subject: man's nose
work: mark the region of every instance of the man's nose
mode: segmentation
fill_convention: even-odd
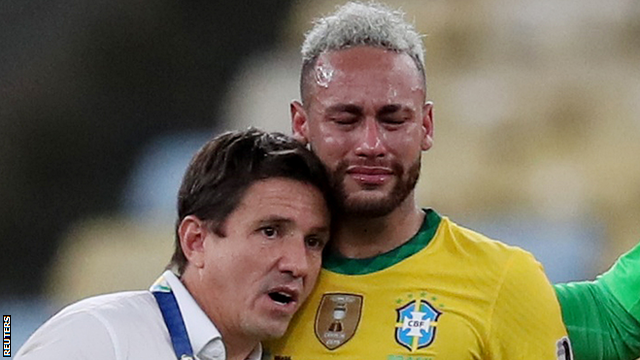
[[[308,256],[307,250],[305,246],[304,239],[289,239],[283,247],[279,263],[279,270],[282,272],[288,273],[297,278],[305,277],[309,273],[311,266]]]
[[[359,135],[361,137],[358,141],[358,145],[355,150],[356,151],[356,155],[366,157],[381,157],[385,155],[386,151],[383,139],[383,134],[380,129],[376,120],[374,119],[365,119],[362,130]]]

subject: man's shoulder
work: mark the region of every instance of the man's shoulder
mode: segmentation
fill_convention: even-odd
[[[153,295],[147,291],[137,291],[133,292],[124,292],[95,296],[81,300],[64,308],[41,326],[27,341],[19,351],[18,357],[28,359],[34,358],[43,359],[59,358],[61,354],[66,354],[70,357],[109,359],[116,357],[124,348],[119,345],[139,342],[143,340],[140,335],[155,338],[162,338],[161,328],[162,318],[154,302]],[[142,333],[141,328],[146,329]]]
[[[153,296],[149,291],[126,291],[95,296],[84,299],[70,305],[64,308],[49,321],[53,322],[74,319],[85,319],[92,318],[103,323],[108,323],[113,326],[119,323],[131,324],[133,322],[150,321],[158,317],[159,311]]]
[[[493,239],[476,231],[458,224],[443,216],[441,228],[437,235],[441,237],[440,241],[442,242],[445,248],[455,252],[460,256],[469,255],[476,259],[476,261],[487,261],[496,264],[505,264],[516,259],[520,262],[524,261],[525,263],[538,264],[532,254],[525,250],[516,246],[509,245],[499,240]]]

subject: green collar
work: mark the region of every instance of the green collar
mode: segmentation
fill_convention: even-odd
[[[441,219],[440,215],[431,209],[425,209],[426,216],[418,232],[411,239],[400,246],[386,253],[375,256],[370,258],[358,259],[347,258],[338,253],[332,253],[326,252],[323,261],[323,268],[330,271],[346,275],[362,275],[371,273],[382,270],[394,265],[416,253],[424,248],[429,244],[435,233],[440,223]]]

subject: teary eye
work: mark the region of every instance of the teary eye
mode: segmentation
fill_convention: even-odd
[[[381,122],[386,125],[391,126],[399,126],[405,123],[409,119],[402,117],[398,116],[392,117],[393,116],[389,116],[381,119]]]
[[[356,123],[358,119],[354,116],[350,115],[339,115],[341,116],[336,116],[331,118],[331,120],[335,123],[339,125],[351,125]]]

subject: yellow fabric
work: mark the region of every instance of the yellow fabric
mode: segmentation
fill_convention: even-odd
[[[460,227],[443,217],[434,237],[427,246],[400,262],[384,269],[363,275],[343,275],[323,269],[314,293],[293,320],[286,335],[279,341],[266,344],[268,358],[278,360],[351,360],[511,359],[566,359],[558,354],[559,342],[566,334],[556,296],[539,263],[527,252],[489,239],[472,231]],[[319,341],[328,331],[325,320],[324,328],[314,331],[316,320],[323,317],[316,314],[324,294],[355,294],[362,297],[362,306],[356,329],[352,337],[332,351]],[[411,331],[410,324],[421,325],[423,329],[403,345],[397,339],[396,329]],[[421,304],[419,313],[401,319],[396,310],[416,302]],[[429,322],[424,314],[429,305],[442,313],[435,322]],[[425,333],[431,329],[432,343],[420,348],[420,340],[430,338]],[[357,307],[347,309],[346,319],[357,315]],[[339,337],[339,332],[334,332],[332,336]]]

